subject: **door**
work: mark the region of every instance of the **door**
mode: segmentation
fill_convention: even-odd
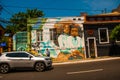
[[[31,67],[33,60],[32,62],[32,58],[30,61],[29,54],[22,52],[12,52],[14,53],[10,53],[6,55],[7,58],[10,62],[11,66],[16,67]]]
[[[97,51],[96,42],[96,38],[94,37],[90,37],[87,39],[88,45],[88,54],[90,58],[94,58],[97,57]]]
[[[18,62],[18,66],[21,67],[31,67],[31,64],[34,62],[32,61],[34,60],[30,59],[29,55],[30,56],[29,54],[22,52],[21,53],[17,53]]]

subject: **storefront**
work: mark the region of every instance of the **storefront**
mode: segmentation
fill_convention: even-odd
[[[90,16],[89,15],[85,16],[85,21],[83,25],[84,31],[85,44],[86,54],[87,58],[92,57],[108,56],[115,55],[119,55],[120,49],[120,40],[115,41],[115,43],[114,45],[110,38],[111,31],[118,25],[120,24],[120,15],[119,13],[115,14],[117,13],[108,13],[110,14],[105,14]]]

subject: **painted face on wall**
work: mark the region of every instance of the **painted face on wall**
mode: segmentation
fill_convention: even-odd
[[[63,29],[64,33],[69,34],[70,30],[70,28],[68,24],[64,26],[64,31]]]
[[[72,28],[71,29],[71,36],[75,36],[74,37],[78,36],[78,28],[76,27]]]
[[[61,33],[62,32],[62,28],[63,24],[57,23],[53,26],[56,28],[57,32],[57,33]]]

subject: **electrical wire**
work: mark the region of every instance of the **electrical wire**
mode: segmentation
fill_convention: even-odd
[[[27,7],[23,6],[16,6],[4,5],[4,7],[8,7],[17,8],[37,8],[47,10],[64,10],[77,11],[103,11],[98,9],[94,10],[82,9],[78,9],[66,8],[47,8],[37,7],[33,7],[25,6]]]

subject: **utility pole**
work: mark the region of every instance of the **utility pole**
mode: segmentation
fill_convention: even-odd
[[[102,14],[106,14],[107,12],[107,8],[104,8],[104,10],[101,10]]]
[[[104,11],[104,13],[107,13],[107,8],[105,8]]]

